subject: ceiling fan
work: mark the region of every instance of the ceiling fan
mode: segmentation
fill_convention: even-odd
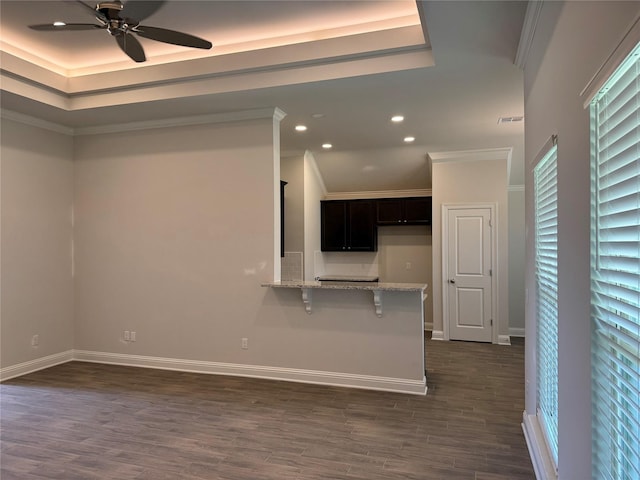
[[[129,0],[124,4],[120,1],[99,2],[94,8],[81,1],[77,0],[78,3],[91,10],[99,24],[70,23],[58,22],[51,24],[28,25],[31,29],[39,31],[68,31],[91,30],[107,30],[116,40],[123,52],[136,62],[143,62],[147,60],[141,44],[133,34],[156,41],[182,46],[209,50],[212,46],[211,42],[189,34],[167,29],[140,25],[142,21],[154,13],[164,4],[165,0],[152,1],[144,0]]]

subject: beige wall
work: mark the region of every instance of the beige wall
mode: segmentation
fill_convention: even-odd
[[[239,349],[240,337],[252,337],[264,293],[259,284],[274,278],[274,236],[276,193],[279,212],[279,168],[275,179],[272,121],[268,119],[234,123],[182,127],[77,137],[75,146],[76,262],[76,349],[191,359],[219,359],[241,363],[251,356]],[[123,330],[137,331],[137,342],[128,344],[122,341]]]
[[[444,331],[442,296],[443,289],[442,266],[442,204],[496,203],[497,207],[497,217],[494,229],[497,239],[497,258],[493,268],[498,275],[497,280],[498,287],[497,296],[497,318],[498,324],[497,335],[508,335],[509,324],[508,313],[509,292],[508,283],[508,212],[507,189],[507,160],[484,160],[480,161],[454,161],[433,163],[433,219],[432,223],[433,243],[433,315],[434,331]],[[498,339],[494,336],[494,341]]]
[[[595,1],[591,2],[544,2],[525,69],[525,112],[527,208],[526,212],[527,240],[526,286],[529,300],[526,310],[526,386],[526,413],[534,419],[536,414],[536,341],[535,286],[533,198],[533,160],[552,134],[558,135],[558,403],[559,456],[558,469],[560,480],[592,478],[591,399],[590,249],[590,146],[589,109],[585,109],[580,93],[611,54],[640,12],[640,4],[636,2]]]
[[[321,251],[321,233],[320,202],[326,194],[326,189],[317,168],[313,153],[306,151],[304,157],[304,263],[304,279],[310,281],[314,279],[316,275],[314,268],[316,253]]]
[[[525,290],[524,286],[525,270],[525,193],[523,188],[508,190],[508,206],[509,210],[508,219],[509,224],[508,228],[509,250],[508,260],[509,270],[509,332],[514,335],[524,335],[525,323]]]
[[[280,162],[281,170],[281,179],[289,183],[285,186],[285,251],[304,252],[304,163],[302,155],[296,156],[282,158]]]
[[[424,304],[425,314],[425,322],[429,330],[432,325],[433,300],[432,289],[432,242],[431,227],[424,225],[414,226],[388,226],[378,227],[378,253],[377,258],[380,281],[396,283],[422,283],[428,286],[425,292],[427,296]]]
[[[44,357],[70,351],[74,347],[73,324],[73,282],[71,268],[73,184],[73,165],[72,161],[73,137],[2,118],[0,149],[1,186],[1,303],[0,322],[1,344],[1,367],[5,368]],[[39,335],[39,345],[35,348],[30,345],[33,335]]]

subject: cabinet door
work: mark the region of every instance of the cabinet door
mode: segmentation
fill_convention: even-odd
[[[377,238],[374,217],[374,202],[370,200],[357,200],[348,202],[348,236],[347,249],[351,251],[376,251],[377,247]]]
[[[382,225],[393,225],[402,223],[403,217],[403,201],[400,199],[382,199],[377,201],[377,224]]]
[[[347,228],[347,219],[346,210],[347,206],[345,201],[321,201],[321,251],[341,251],[346,250]]]
[[[416,197],[414,198],[408,198],[404,199],[404,219],[406,223],[421,224],[431,224],[431,219],[432,197]]]

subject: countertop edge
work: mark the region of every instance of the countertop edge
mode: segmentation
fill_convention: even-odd
[[[398,283],[388,283],[382,282],[378,283],[356,282],[326,282],[304,281],[294,282],[266,282],[261,284],[262,287],[276,288],[319,289],[352,290],[377,291],[424,292],[428,284]]]

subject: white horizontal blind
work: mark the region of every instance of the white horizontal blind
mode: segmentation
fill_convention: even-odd
[[[557,261],[558,256],[557,243],[558,218],[557,211],[557,146],[554,145],[540,161],[534,169],[535,227],[536,308],[537,326],[537,408],[540,422],[543,427],[549,448],[556,463],[558,452],[558,368],[557,353],[558,349],[557,328],[558,317],[557,300],[558,296]]]
[[[593,192],[592,211],[592,312],[593,334],[592,339],[593,477],[597,479],[640,480],[640,43],[605,84],[591,104]]]

